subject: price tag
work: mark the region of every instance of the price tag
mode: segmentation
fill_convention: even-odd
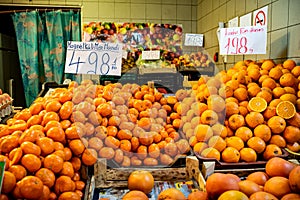
[[[238,27],[226,28],[222,28],[220,32],[220,40],[219,44],[220,52],[221,55],[226,55],[249,54],[265,54],[266,52],[267,36],[267,28],[266,26],[260,27],[250,26],[246,26],[248,27]]]
[[[160,59],[160,51],[158,50],[154,50],[152,51],[142,51],[142,60],[156,60]]]
[[[121,71],[122,57],[123,53],[122,48],[123,45],[119,43],[109,43],[87,42],[83,42],[67,41],[67,51],[65,67],[65,73],[82,74],[91,74],[106,75],[110,75],[121,76]]]
[[[185,41],[184,45],[187,46],[203,46],[203,34],[185,34]]]
[[[6,163],[3,161],[1,161],[0,164],[0,194],[1,192],[2,186],[4,173],[5,169],[5,167]]]
[[[123,50],[122,53],[122,58],[124,58],[126,60],[128,56],[128,52],[125,50]]]

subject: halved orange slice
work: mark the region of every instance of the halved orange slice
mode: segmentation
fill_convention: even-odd
[[[261,97],[252,97],[249,102],[248,105],[251,110],[257,112],[263,112],[267,107],[267,101]]]
[[[281,117],[285,119],[289,119],[293,117],[295,115],[296,111],[295,105],[292,102],[288,101],[283,101],[279,103],[276,107],[276,114]]]

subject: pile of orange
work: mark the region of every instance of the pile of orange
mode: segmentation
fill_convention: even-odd
[[[226,71],[222,71],[218,73],[213,77],[203,76],[198,80],[198,83],[193,85],[189,96],[181,101],[180,104],[183,109],[180,111],[182,124],[182,131],[186,136],[191,146],[196,153],[203,157],[216,159],[226,162],[254,162],[261,158],[267,160],[275,156],[283,155],[282,148],[288,148],[296,152],[300,151],[300,132],[299,128],[300,118],[300,67],[292,60],[287,60],[282,63],[277,64],[271,60],[264,60],[256,62],[248,60],[238,62],[231,68]]]
[[[266,165],[265,171],[257,171],[253,172],[248,175],[243,179],[234,174],[228,173],[214,173],[207,178],[206,185],[206,191],[208,195],[208,199],[214,199],[223,200],[230,199],[255,200],[268,199],[279,200],[277,199],[286,200],[293,200],[300,199],[300,181],[299,176],[300,170],[300,166],[286,160],[278,157],[274,157],[269,160]]]

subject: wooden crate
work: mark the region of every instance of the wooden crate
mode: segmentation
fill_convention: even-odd
[[[108,188],[127,188],[127,180],[131,172],[138,170],[143,170],[151,172],[153,176],[155,181],[163,182],[170,181],[186,181],[193,180],[197,183],[200,190],[205,190],[205,181],[201,173],[199,166],[199,160],[194,156],[186,156],[186,165],[183,167],[171,167],[161,168],[157,167],[141,168],[110,168],[107,164],[107,159],[98,159],[97,163],[94,166],[94,173],[87,181],[84,199],[86,200],[93,199],[94,192],[95,188],[107,189]]]
[[[170,168],[171,167],[161,168],[152,167],[146,168],[111,168],[107,166],[107,159],[99,159],[97,163],[94,166],[95,187],[101,188],[118,187],[127,187],[127,180],[131,172],[138,170],[145,170],[151,172],[155,180],[163,181],[186,180],[194,179],[198,180],[198,177],[200,173],[199,166],[199,162],[197,158],[193,156],[186,156],[186,167],[177,167],[179,168],[174,167]]]

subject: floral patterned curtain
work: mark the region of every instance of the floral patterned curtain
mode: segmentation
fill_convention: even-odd
[[[65,47],[67,41],[81,41],[81,36],[80,13],[71,11],[66,12],[61,10],[45,12],[41,12],[37,11],[14,13],[12,16],[16,33],[19,57],[26,101],[28,107],[36,98],[41,88],[41,84],[45,82],[55,81],[56,83],[61,84],[65,78],[69,78],[72,80],[80,81],[80,75],[64,74],[64,69],[66,52]]]

